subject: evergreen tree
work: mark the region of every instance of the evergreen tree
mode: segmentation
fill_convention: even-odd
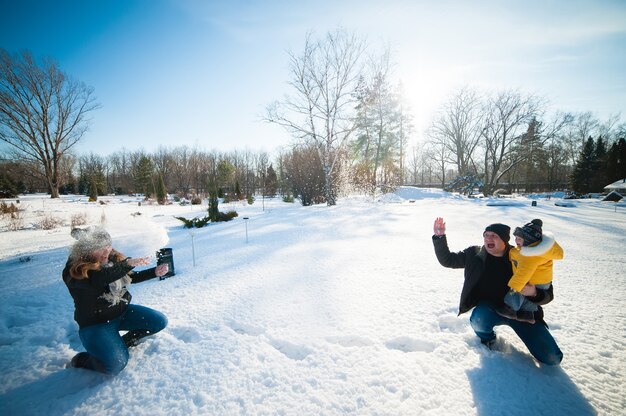
[[[163,178],[163,177],[159,172],[156,193],[158,204],[163,205],[166,203],[167,192],[165,184]]]
[[[77,191],[77,187],[76,178],[71,174],[69,174],[67,179],[60,189],[60,193],[63,194],[75,194]]]
[[[277,175],[271,163],[267,169],[267,173],[265,177],[265,181],[264,186],[265,196],[272,197],[276,196],[277,184]]]
[[[107,190],[106,179],[104,173],[99,171],[100,172],[96,172],[92,175],[93,181],[94,181],[97,188],[98,195],[105,195],[107,194]]]
[[[93,202],[97,201],[98,193],[97,189],[97,185],[95,179],[91,179],[93,180],[90,182],[89,198],[89,202]]]
[[[15,198],[18,194],[17,186],[11,177],[7,172],[3,172],[0,176],[0,198]]]
[[[235,190],[235,195],[238,201],[243,199],[243,195],[242,195],[239,183],[239,181],[236,181]]]
[[[612,145],[607,154],[606,173],[608,183],[612,183],[620,179],[626,178],[626,139],[621,138]]]
[[[591,192],[592,180],[595,167],[596,169],[595,160],[595,146],[593,138],[589,137],[587,140],[575,165],[571,177],[572,189],[578,193],[586,193]]]
[[[219,194],[220,199],[224,197],[224,192],[230,193],[232,190],[232,181],[236,168],[227,160],[221,160],[217,166],[217,178],[220,195]]]
[[[357,163],[354,172],[354,183],[374,190],[376,186],[387,185],[399,185],[402,181],[402,175],[398,173],[402,166],[402,156],[404,152],[406,130],[410,124],[403,113],[399,94],[396,87],[392,86],[389,77],[390,66],[388,61],[389,56],[385,55],[380,63],[376,63],[372,69],[373,73],[370,81],[361,78],[356,94],[357,103],[356,108],[356,126],[357,137],[351,144],[351,150]]]
[[[593,173],[591,181],[591,187],[590,192],[601,192],[604,187],[608,184],[607,173],[607,151],[605,143],[601,136],[596,141],[593,158]]]
[[[153,190],[152,183],[152,178],[154,167],[152,162],[147,156],[142,156],[137,165],[133,173],[135,183],[135,187],[136,191],[144,194],[146,198],[150,197]]]
[[[218,192],[217,185],[213,182],[208,184],[209,195],[209,199],[208,216],[211,221],[217,221],[219,216],[219,212],[218,203],[219,205],[218,196]]]

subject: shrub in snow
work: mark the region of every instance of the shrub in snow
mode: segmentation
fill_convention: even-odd
[[[11,214],[10,215],[8,222],[7,227],[9,231],[16,231],[21,230],[25,228],[25,222],[21,212],[18,211]]]
[[[47,214],[40,220],[38,225],[40,229],[47,230],[55,229],[63,224],[63,221],[58,217],[56,217],[50,214]]]
[[[11,215],[18,212],[18,208],[17,207],[14,203],[8,204],[6,204],[3,200],[0,204],[0,213],[3,215]]]
[[[220,222],[229,221],[238,216],[238,213],[235,211],[229,211],[225,213],[223,212],[218,212],[216,219],[212,220],[215,222]]]
[[[70,224],[72,229],[76,228],[78,226],[86,225],[87,223],[87,214],[88,213],[85,212],[81,213],[75,213],[71,215]]]
[[[463,195],[470,195],[474,194],[476,189],[480,189],[483,185],[483,182],[477,178],[474,174],[469,174],[467,175],[459,176],[454,179],[445,186],[444,190],[451,192],[458,192]]]
[[[174,217],[177,219],[183,222],[185,228],[201,228],[205,226],[206,224],[210,222],[210,218],[207,216],[201,218],[197,217],[195,218],[189,219],[182,217]]]

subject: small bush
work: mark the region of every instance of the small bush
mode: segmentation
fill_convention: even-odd
[[[11,214],[8,224],[8,230],[11,231],[16,231],[21,230],[25,228],[25,224],[24,219],[20,213],[16,212],[17,213]]]
[[[229,221],[238,216],[238,213],[235,211],[229,211],[225,213],[223,212],[218,212],[215,219],[212,221],[208,215],[204,217],[198,217],[189,219],[182,217],[173,217],[183,222],[185,228],[201,228],[205,226],[210,222],[223,222]]]
[[[225,213],[223,212],[218,212],[217,219],[216,217],[215,222],[224,222],[229,221],[238,216],[238,213],[235,211],[229,211]]]
[[[283,202],[288,203],[293,203],[294,201],[294,197],[292,195],[288,194],[282,196],[284,197],[282,198]]]
[[[0,213],[4,215],[11,215],[18,212],[18,210],[17,206],[13,203],[9,204],[11,205],[6,204],[3,200],[0,204]]]
[[[177,219],[183,222],[185,228],[201,228],[205,226],[206,224],[210,222],[210,220],[208,216],[207,216],[200,218],[196,217],[196,218],[189,219],[182,217],[174,217]]]
[[[81,213],[75,213],[71,215],[70,223],[71,227],[71,229],[73,229],[79,226],[86,225],[87,223],[87,214],[88,213],[85,212]]]
[[[201,205],[202,201],[202,199],[200,197],[196,196],[191,199],[191,204],[194,205]]]
[[[63,221],[58,217],[56,217],[50,214],[46,214],[39,222],[38,224],[39,228],[40,228],[44,230],[49,230],[57,228],[63,224]]]
[[[248,205],[252,205],[254,202],[254,197],[252,195],[248,195],[247,197],[247,201]]]

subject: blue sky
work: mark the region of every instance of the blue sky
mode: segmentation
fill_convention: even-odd
[[[314,1],[88,0],[1,0],[0,46],[12,52],[26,49],[38,56],[54,57],[64,71],[93,87],[102,108],[93,113],[92,126],[76,149],[82,153],[93,152],[107,154],[120,149],[153,151],[160,146],[186,145],[202,149],[224,151],[243,149],[273,151],[291,140],[281,128],[259,120],[268,104],[290,92],[287,51],[301,52],[308,30],[322,35],[341,26],[367,39],[373,50],[389,44],[396,64],[395,76],[404,83],[406,100],[413,110],[416,127],[415,141],[449,91],[465,84],[483,89],[516,89],[548,98],[554,111],[591,111],[603,119],[620,112],[626,120],[626,2],[618,0],[436,1],[318,0]]]

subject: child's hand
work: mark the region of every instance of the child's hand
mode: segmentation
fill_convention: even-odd
[[[531,284],[526,284],[522,289],[520,293],[525,296],[529,297],[533,297],[537,295],[537,290],[535,286]]]
[[[434,235],[439,236],[441,236],[445,235],[446,231],[446,226],[444,221],[442,217],[437,217],[434,223],[433,229],[434,233]]]

